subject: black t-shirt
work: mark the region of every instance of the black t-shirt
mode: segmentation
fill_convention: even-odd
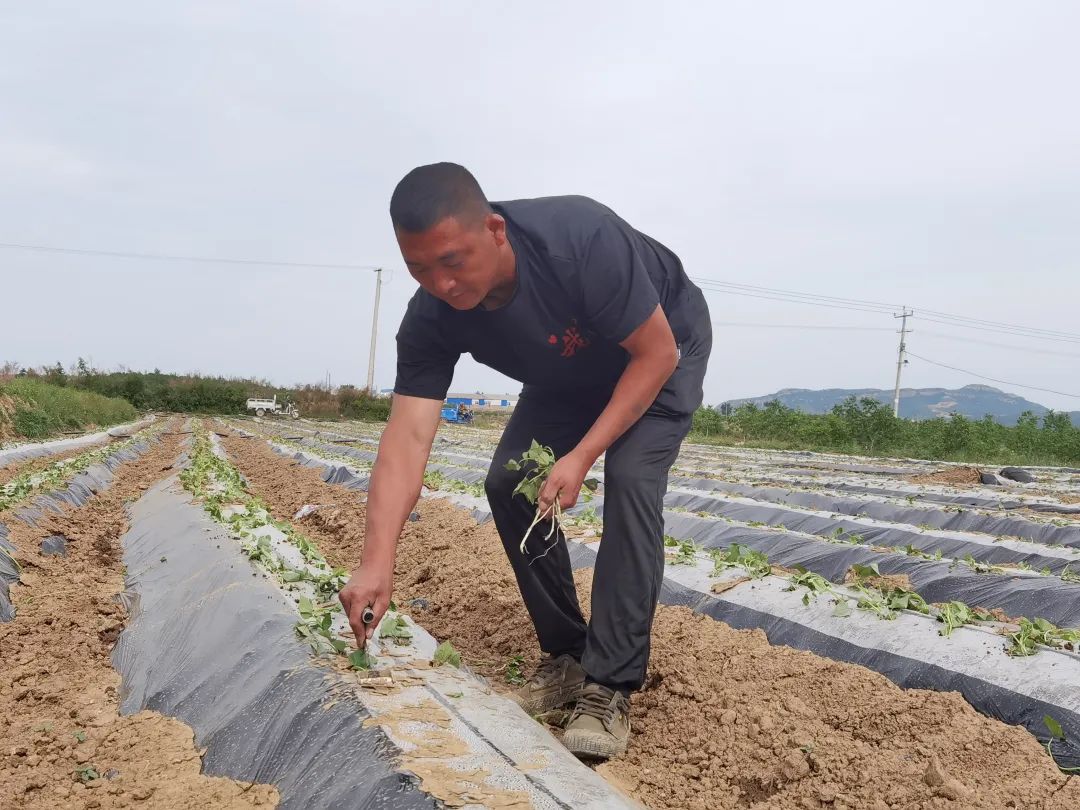
[[[657,399],[656,405],[677,413],[690,413],[702,402],[701,384],[711,344],[711,324],[703,294],[687,277],[677,256],[662,244],[637,231],[604,206],[586,197],[570,196],[492,203],[493,209],[507,220],[507,234],[515,255],[517,287],[510,301],[499,309],[458,311],[419,288],[411,300],[397,335],[398,354],[395,393],[439,400],[446,398],[457,359],[464,354],[524,384],[525,389],[563,390],[612,388],[626,366],[629,355],[619,344],[644,323],[660,303],[669,321],[681,354],[679,366]]]

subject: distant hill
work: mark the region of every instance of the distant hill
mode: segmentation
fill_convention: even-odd
[[[1040,417],[1050,409],[1015,394],[1007,393],[993,387],[982,385],[968,385],[958,389],[930,388],[901,388],[900,417],[919,420],[957,413],[973,419],[981,419],[988,413],[997,421],[1006,425],[1014,425],[1021,414],[1028,409]],[[869,397],[891,405],[893,390],[871,389],[782,389],[774,394],[753,398],[731,400],[725,403],[734,408],[747,403],[753,403],[762,406],[774,399],[788,407],[808,413],[825,413],[850,396]],[[1080,427],[1080,410],[1069,413],[1073,424]]]

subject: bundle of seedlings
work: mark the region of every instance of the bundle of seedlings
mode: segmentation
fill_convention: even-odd
[[[506,463],[505,468],[510,471],[525,471],[525,474],[514,490],[513,495],[521,495],[536,507],[534,518],[521,540],[520,549],[523,554],[527,554],[527,541],[534,528],[543,521],[550,519],[551,526],[544,538],[545,548],[533,561],[544,557],[558,542],[560,532],[564,530],[564,513],[557,494],[552,506],[545,510],[539,505],[539,495],[556,462],[555,454],[551,448],[539,444],[534,438],[529,448],[522,455],[520,459],[512,459]],[[581,490],[586,500],[590,500],[599,483],[596,479],[585,479]]]

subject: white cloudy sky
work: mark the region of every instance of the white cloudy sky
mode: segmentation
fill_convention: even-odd
[[[996,321],[1074,332],[1080,280],[1080,109],[1076,103],[1080,9],[1074,2],[864,2],[579,3],[135,2],[38,2],[0,9],[0,242],[120,251],[384,266],[387,270],[375,382],[392,385],[395,329],[414,284],[403,270],[385,210],[396,179],[416,164],[451,159],[471,167],[493,200],[574,192],[594,196],[678,252],[692,276],[921,307]],[[282,382],[365,380],[374,279],[364,271],[273,269],[89,257],[0,248],[0,359],[36,364],[91,355],[96,365],[261,376]],[[792,387],[891,387],[896,343],[891,316],[709,293],[718,323],[874,327],[880,332],[720,325],[706,389],[709,402]],[[1080,346],[916,322],[910,348],[923,357],[1005,380],[1080,394]],[[906,384],[959,386],[978,379],[912,359]],[[513,384],[463,358],[453,387],[507,389]],[[1049,406],[1077,410],[1078,398],[1014,389]]]

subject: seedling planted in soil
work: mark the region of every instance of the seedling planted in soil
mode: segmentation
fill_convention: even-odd
[[[462,662],[460,653],[455,649],[449,641],[443,641],[437,648],[433,657],[433,661],[436,666],[440,666],[446,664],[459,668]]]
[[[791,576],[791,584],[784,590],[793,591],[801,586],[807,590],[802,599],[804,605],[809,605],[812,598],[833,592],[831,583],[823,577],[800,566],[796,566],[797,573]]]
[[[1034,655],[1038,652],[1038,645],[1075,652],[1080,648],[1080,631],[1076,630],[1059,628],[1045,619],[1039,618],[1032,620],[1022,617],[1019,621],[1020,628],[1017,632],[1007,634],[1008,644],[1006,651],[1008,655],[1018,657]]]
[[[736,567],[743,568],[752,579],[762,578],[772,573],[772,569],[767,557],[763,552],[757,551],[738,543],[733,543],[726,551],[714,550],[711,554],[714,564],[713,576],[718,575],[725,570]]]
[[[673,565],[695,565],[697,560],[696,555],[698,548],[694,542],[690,540],[679,540],[666,534],[664,537],[664,544],[666,548],[675,549],[675,551],[669,554],[668,562]]]
[[[516,686],[523,686],[526,682],[523,670],[524,664],[524,656],[520,654],[516,654],[507,662],[506,669],[505,679],[508,684]]]
[[[375,665],[375,660],[364,650],[357,650],[348,655],[348,659],[353,669],[361,671],[370,671]]]
[[[380,638],[388,638],[393,640],[395,644],[402,645],[407,645],[412,638],[412,634],[408,627],[406,619],[401,614],[393,617],[387,616],[381,623],[378,631]]]
[[[990,621],[994,619],[991,614],[981,610],[971,608],[963,602],[953,601],[938,606],[937,620],[945,625],[939,630],[939,634],[948,638],[953,630],[976,621]]]
[[[77,779],[83,783],[87,783],[99,779],[100,775],[97,769],[93,766],[85,766],[85,767],[78,769],[74,772]]]
[[[1066,767],[1059,765],[1052,751],[1052,744],[1055,742],[1065,742],[1065,737],[1064,732],[1059,722],[1054,718],[1048,715],[1044,715],[1044,723],[1051,735],[1046,744],[1046,750],[1048,754],[1060,771],[1067,773],[1080,773],[1080,767]]]

